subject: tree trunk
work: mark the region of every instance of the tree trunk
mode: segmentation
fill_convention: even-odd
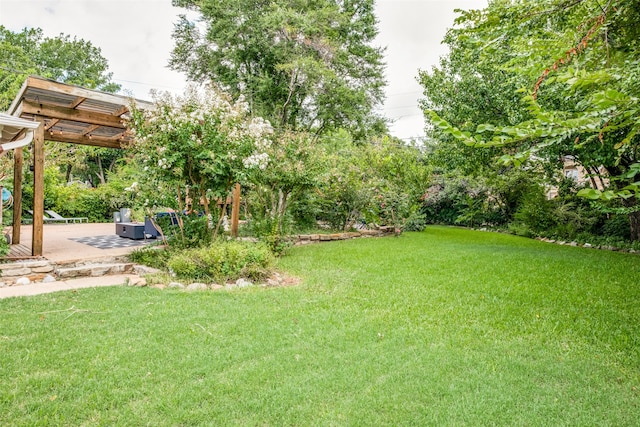
[[[640,241],[640,210],[636,210],[629,213],[630,230],[630,237],[632,241]],[[623,206],[630,208],[634,208],[638,206],[638,199],[634,197],[624,200],[623,201]]]
[[[102,164],[101,157],[97,155],[97,161],[98,171],[96,174],[100,182],[100,184],[105,184],[106,182],[104,170]]]
[[[640,211],[636,211],[629,214],[631,241],[640,241]]]

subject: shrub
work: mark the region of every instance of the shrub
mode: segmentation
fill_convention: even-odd
[[[196,214],[184,215],[178,213],[174,216],[167,215],[158,217],[156,220],[157,225],[161,228],[170,245],[176,248],[195,248],[209,245],[212,241],[213,231],[209,226],[208,219],[205,215],[200,216]],[[176,224],[176,219],[181,222],[181,226]]]
[[[533,186],[524,194],[520,204],[514,216],[514,222],[521,225],[528,230],[534,235],[547,231],[555,226],[552,203],[546,198],[542,187],[537,186]]]
[[[613,215],[610,219],[605,222],[602,227],[601,234],[605,236],[614,237],[626,240],[630,239],[630,223],[628,215]]]
[[[145,265],[159,269],[166,269],[167,264],[173,252],[165,248],[159,248],[155,246],[144,246],[134,250],[130,255],[131,260],[136,263]]]
[[[8,240],[4,234],[0,234],[0,257],[8,255],[10,251],[10,246]]]
[[[217,241],[206,247],[185,250],[173,255],[168,261],[168,267],[181,279],[210,281],[211,280],[222,283],[244,277],[255,281],[263,279],[271,273],[273,255],[265,244],[257,244],[239,241]]]

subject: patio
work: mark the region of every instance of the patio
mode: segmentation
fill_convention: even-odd
[[[107,223],[43,224],[43,257],[54,262],[58,262],[81,259],[88,259],[102,257],[110,257],[129,254],[137,247],[157,240],[134,240],[121,237],[116,234],[116,228],[114,222]],[[21,234],[21,244],[11,246],[9,257],[16,257],[29,258],[31,254],[31,246],[33,225],[22,225],[20,230]]]

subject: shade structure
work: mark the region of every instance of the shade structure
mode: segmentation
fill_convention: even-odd
[[[26,146],[33,140],[34,132],[38,127],[39,123],[32,120],[27,120],[12,116],[4,113],[0,113],[0,152],[5,152],[14,149]]]
[[[42,256],[44,205],[44,140],[109,148],[122,148],[132,140],[132,136],[127,127],[127,120],[132,103],[142,110],[153,107],[151,103],[125,96],[107,93],[58,82],[31,75],[25,81],[6,114],[1,115],[6,119],[6,125],[3,124],[2,141],[3,149],[14,149],[14,194],[13,243],[20,243],[20,229],[22,205],[22,185],[23,147],[31,143],[33,148],[33,170],[34,176],[32,256]]]

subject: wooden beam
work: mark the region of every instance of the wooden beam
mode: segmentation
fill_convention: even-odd
[[[41,126],[36,129],[34,133],[33,147],[34,169],[33,200],[33,218],[32,241],[32,256],[42,256],[43,250],[43,234],[44,212],[44,117],[37,116],[36,120],[41,122]]]
[[[129,112],[129,110],[128,106],[124,106],[123,104],[118,110],[111,114],[118,117],[119,117],[128,112]]]
[[[111,115],[79,110],[63,107],[52,106],[34,103],[26,100],[22,104],[22,114],[31,114],[39,116],[45,116],[49,118],[56,119],[73,121],[95,125],[105,126],[122,129],[127,127],[122,123],[122,119]]]
[[[126,138],[128,134],[128,130],[125,130],[125,131],[115,135],[113,137],[109,138],[114,141],[122,141]]]
[[[55,131],[46,135],[46,140],[51,141],[70,143],[83,145],[87,145],[106,148],[122,148],[120,141],[109,138],[88,135],[84,135]]]
[[[92,125],[94,126],[90,126],[88,129],[83,132],[82,133],[83,136],[85,136],[89,134],[100,127],[99,125]]]
[[[45,131],[47,131],[54,126],[61,120],[59,119],[51,119],[47,125],[44,127]]]
[[[115,104],[128,105],[132,98],[83,88],[40,78],[32,76],[25,81],[25,88],[28,87],[35,88],[82,97],[94,100]],[[139,108],[146,109],[153,107],[153,104],[145,101],[134,99]],[[20,93],[24,93],[23,89]]]
[[[87,98],[85,97],[78,97],[67,107],[72,108],[74,108],[78,106],[84,102]]]
[[[236,183],[235,187],[233,191],[232,213],[231,218],[231,237],[238,237],[240,204],[241,188],[240,183]]]
[[[23,175],[22,171],[23,165],[23,147],[19,147],[14,150],[14,164],[13,205],[13,216],[12,239],[12,244],[16,245],[20,243],[21,233],[22,197],[22,181]]]

